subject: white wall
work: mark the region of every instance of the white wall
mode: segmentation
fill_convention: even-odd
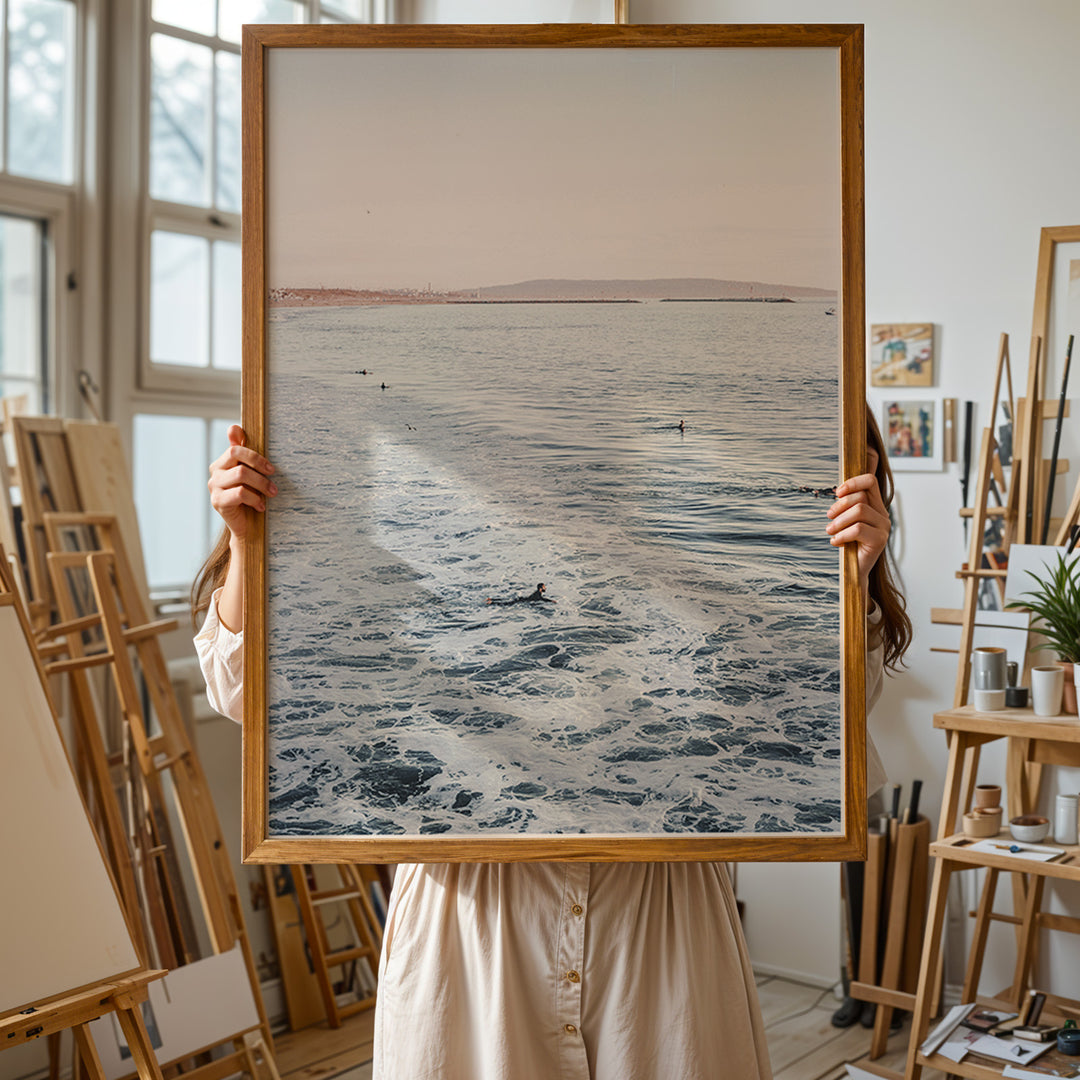
[[[1037,250],[1041,226],[1080,224],[1080,140],[1073,48],[1080,35],[1080,6],[1069,0],[948,0],[733,0],[729,2],[633,0],[633,21],[862,22],[866,25],[865,80],[867,322],[933,321],[937,330],[940,394],[977,401],[977,425],[986,424],[998,334],[1010,333],[1015,376],[1021,389],[1026,378]],[[928,650],[955,644],[955,630],[929,625],[930,606],[959,606],[962,591],[953,574],[965,555],[960,523],[958,467],[937,474],[900,474],[897,479],[899,511],[897,552],[916,634],[907,672],[890,681],[870,725],[894,780],[925,779],[929,814],[936,815],[944,777],[945,739],[931,727],[932,712],[951,704],[956,657]],[[836,916],[820,868],[745,868],[739,879],[750,910],[778,890],[793,896],[796,873],[821,904],[801,903],[805,915],[746,924],[754,960],[829,976],[835,971]],[[1080,994],[1080,941],[1060,934],[1041,975],[1058,992]],[[1001,931],[988,955],[984,989],[997,989],[1011,981],[1011,935]],[[1001,753],[986,752],[985,779],[1003,780]],[[1048,386],[1058,385],[1062,361],[1053,355]],[[1059,498],[1071,490],[1076,472],[1058,486]],[[1052,904],[1066,910],[1060,892]],[[1077,790],[1075,774],[1064,785]],[[1076,460],[1075,434],[1069,451]]]
[[[933,321],[937,333],[938,394],[977,401],[977,427],[986,423],[999,333],[1009,332],[1018,394],[1025,384],[1038,242],[1041,226],[1080,224],[1080,151],[1075,44],[1080,38],[1080,4],[1070,0],[817,0],[630,0],[633,22],[863,22],[866,28],[865,77],[867,322]],[[925,780],[924,808],[935,819],[944,777],[945,739],[932,728],[932,713],[951,704],[956,658],[929,648],[956,644],[955,630],[929,625],[930,606],[960,606],[961,589],[953,574],[966,555],[959,518],[959,470],[953,465],[940,474],[901,474],[898,478],[897,554],[916,634],[907,672],[889,682],[870,725],[893,778],[907,787],[914,776]],[[755,963],[821,980],[835,979],[839,957],[838,875],[833,867],[741,866],[738,887],[748,906],[747,936]],[[486,3],[479,0],[416,0],[416,22],[611,20],[612,3]],[[1080,995],[1080,940],[1056,934],[1052,956],[1044,950],[1043,981],[1057,991]],[[1011,978],[1011,936],[996,927],[983,988],[997,989]],[[1003,780],[1001,753],[987,750],[981,778]],[[1080,905],[1075,892],[1051,899],[1057,911]],[[1048,387],[1060,380],[1061,357],[1051,355]],[[1070,430],[1063,453],[1077,460],[1077,437]],[[1076,471],[1057,486],[1060,500],[1071,491]],[[1080,788],[1076,773],[1060,777],[1064,790]]]

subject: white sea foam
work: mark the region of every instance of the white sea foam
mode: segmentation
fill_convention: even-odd
[[[667,305],[600,307],[586,314],[561,307],[520,308],[426,308],[276,310],[271,321],[270,449],[282,488],[270,515],[271,820],[273,833],[459,832],[602,833],[836,831],[840,792],[835,555],[824,539],[824,503],[796,489],[830,483],[835,460],[834,322],[805,305],[722,305],[712,312],[723,348]],[[758,365],[744,350],[771,326],[775,351],[797,349],[798,371]],[[680,360],[654,372],[642,343],[650,337]],[[556,603],[488,604],[530,593],[540,580]],[[584,341],[592,364],[578,364],[559,343]],[[635,367],[621,362],[628,332],[638,341]],[[774,420],[765,431],[753,422],[772,395]]]

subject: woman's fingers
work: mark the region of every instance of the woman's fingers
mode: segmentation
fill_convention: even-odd
[[[855,505],[843,511],[827,525],[826,532],[832,537],[833,543],[844,543],[851,539],[868,539],[870,530],[878,534],[886,541],[890,532],[891,526],[888,516],[879,512],[875,508],[864,502]],[[853,526],[857,528],[857,535],[850,535],[847,540],[843,538]]]
[[[249,506],[256,510],[261,511],[265,510],[265,499],[258,493],[244,486],[235,486],[214,490],[211,495],[211,503],[214,509],[224,517],[231,510],[235,510],[243,506]]]
[[[251,510],[264,512],[267,499],[277,494],[277,486],[269,477],[276,470],[268,460],[245,445],[246,434],[240,425],[232,425],[228,432],[229,447],[210,467],[210,476],[207,484],[213,509],[218,513],[235,537],[240,538],[245,534]]]
[[[830,509],[828,516],[832,517],[856,502],[866,499],[882,513],[887,513],[881,494],[876,475],[868,473],[848,479],[836,489],[837,500]]]
[[[239,445],[230,445],[227,450],[212,463],[209,470],[212,475],[216,471],[232,468],[241,464],[265,475],[273,474],[275,470],[273,464],[261,455],[247,447]]]
[[[242,485],[271,496],[277,494],[277,485],[266,476],[252,468],[245,465],[238,465],[230,469],[223,470],[221,476],[221,487],[229,487]]]

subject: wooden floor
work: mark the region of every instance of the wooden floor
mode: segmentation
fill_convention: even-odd
[[[831,1026],[830,1016],[838,1005],[831,992],[774,976],[758,979],[758,991],[768,1039],[775,1080],[837,1080],[846,1076],[846,1062],[859,1060],[869,1049],[870,1032],[858,1025],[842,1031]],[[344,1074],[344,1080],[369,1080],[371,1073],[372,1042],[374,1011],[370,1010],[347,1019],[339,1030],[330,1030],[325,1024],[276,1038],[277,1061],[284,1080],[320,1080]],[[907,1026],[889,1039],[890,1052],[877,1063],[902,1071],[907,1047]],[[925,1080],[942,1080],[943,1074],[930,1070],[924,1072]]]

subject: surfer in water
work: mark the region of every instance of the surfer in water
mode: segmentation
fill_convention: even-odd
[[[544,583],[539,583],[534,592],[527,596],[520,596],[510,599],[500,599],[488,598],[485,603],[500,606],[509,606],[521,603],[531,603],[544,602],[555,603],[554,600],[544,595],[546,588]]]

